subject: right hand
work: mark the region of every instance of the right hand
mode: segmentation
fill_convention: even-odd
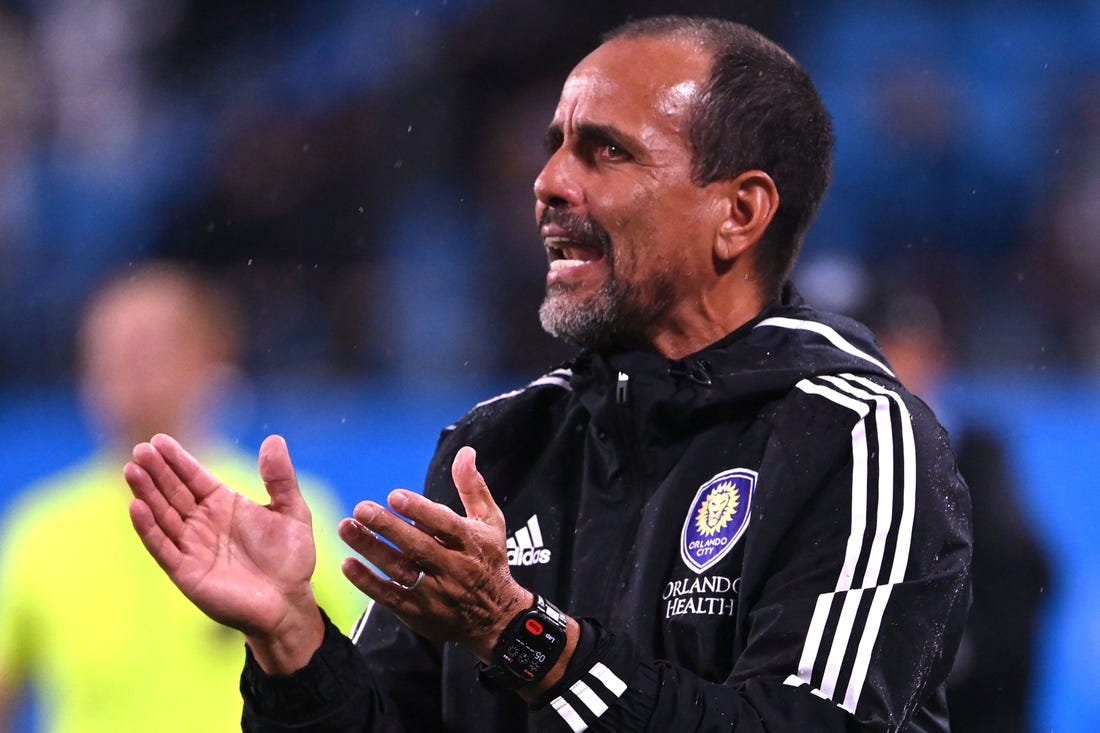
[[[281,639],[293,638],[308,645],[319,645],[323,630],[310,582],[316,558],[310,511],[300,493],[284,439],[278,436],[267,437],[260,449],[259,470],[272,503],[266,506],[258,505],[221,483],[170,436],[158,435],[134,448],[132,461],[126,464],[123,473],[135,497],[130,506],[130,518],[145,547],[187,598],[214,620],[243,632],[252,640],[277,645]],[[291,667],[302,666],[313,649],[304,649]]]

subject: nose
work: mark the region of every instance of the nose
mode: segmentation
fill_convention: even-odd
[[[536,200],[536,216],[541,218],[541,213],[547,208],[564,208],[581,204],[584,195],[577,174],[576,157],[563,146],[552,154],[535,180],[534,185],[534,192]]]

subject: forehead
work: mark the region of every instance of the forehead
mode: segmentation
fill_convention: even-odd
[[[701,90],[710,74],[713,58],[702,46],[687,39],[673,36],[618,39],[603,44],[581,61],[566,80],[555,115],[555,125],[585,122],[637,128],[663,122],[678,127],[690,104]]]
[[[187,339],[201,331],[203,314],[192,297],[192,293],[174,281],[154,278],[148,280],[127,283],[101,295],[93,304],[82,325],[82,336],[85,350],[92,355],[123,348],[139,349],[146,345],[170,342],[174,348],[183,349],[187,346]]]

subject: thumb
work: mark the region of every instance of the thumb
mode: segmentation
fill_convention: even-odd
[[[452,465],[452,476],[467,517],[504,528],[503,514],[494,500],[485,480],[476,466],[476,453],[472,447],[464,446],[458,451]]]
[[[295,472],[285,440],[280,435],[270,435],[263,441],[259,453],[259,472],[271,501],[271,507],[274,511],[306,524],[311,524],[311,513],[300,491]]]

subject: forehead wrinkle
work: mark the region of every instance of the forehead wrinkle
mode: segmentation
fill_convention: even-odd
[[[660,128],[680,134],[698,84],[692,81],[684,81],[668,89],[658,90],[653,104],[649,107],[651,114],[643,116],[632,115],[622,116],[622,110],[614,106],[608,109],[604,104],[605,100],[615,100],[628,93],[622,90],[622,85],[609,84],[603,95],[597,96],[591,95],[584,99],[563,99],[547,132],[547,141],[560,142],[567,131],[581,138],[596,140],[616,140],[622,143],[648,143],[661,136]]]
[[[684,39],[645,39],[617,39],[598,48],[578,64],[564,82],[547,141],[560,145],[563,139],[577,133],[581,125],[616,129],[623,144],[633,140],[642,145],[634,151],[649,159],[648,151],[663,159],[665,153],[688,144],[687,131],[691,109],[708,80],[713,61],[709,53]],[[653,59],[654,66],[644,74],[637,68],[638,51],[644,57]]]
[[[551,127],[560,130],[573,124],[579,107],[587,100],[591,100],[596,94],[596,89],[612,85],[605,74],[589,68],[578,68],[571,73],[563,85]]]

